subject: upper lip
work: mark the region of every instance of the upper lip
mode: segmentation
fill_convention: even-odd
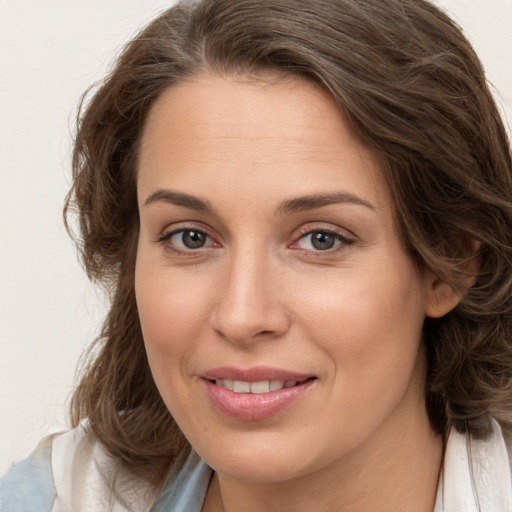
[[[283,381],[304,381],[315,376],[312,374],[302,373],[274,367],[259,366],[248,368],[242,368],[230,366],[211,368],[199,375],[204,379],[211,380],[226,379],[249,382],[256,382],[276,380]]]

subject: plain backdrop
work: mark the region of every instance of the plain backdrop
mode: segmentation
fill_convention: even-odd
[[[42,436],[67,428],[67,404],[75,379],[76,364],[86,345],[96,336],[105,308],[105,299],[88,282],[78,263],[73,245],[66,234],[62,221],[62,204],[70,182],[70,145],[78,99],[87,87],[102,77],[121,48],[138,29],[174,1],[160,0],[0,0],[0,456],[0,475],[15,461],[29,453]],[[482,58],[502,109],[512,120],[512,0],[438,0],[438,4],[447,9],[464,29]]]

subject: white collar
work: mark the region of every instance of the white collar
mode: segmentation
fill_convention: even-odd
[[[512,484],[509,455],[507,451],[507,447],[500,427],[496,421],[492,420],[492,431],[490,437],[484,440],[475,439],[466,434],[462,434],[452,429],[447,442],[443,468],[435,511],[444,512],[512,512]]]

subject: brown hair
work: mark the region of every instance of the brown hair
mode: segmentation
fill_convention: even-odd
[[[261,77],[267,71],[304,77],[328,91],[346,113],[355,134],[382,157],[384,175],[394,200],[397,230],[419,268],[432,270],[456,288],[472,255],[471,240],[479,241],[479,271],[475,285],[468,290],[457,308],[442,318],[425,320],[424,339],[428,355],[426,399],[432,425],[440,433],[449,425],[484,437],[488,432],[488,418],[493,415],[504,426],[512,427],[512,166],[509,142],[478,58],[459,28],[441,11],[425,0],[207,0],[180,3],[162,14],[128,44],[113,69],[80,114],[73,161],[73,183],[64,212],[78,214],[81,257],[90,278],[105,285],[111,293],[111,307],[72,400],[71,415],[73,426],[87,416],[92,431],[116,457],[132,469],[163,469],[186,442],[164,404],[153,381],[146,358],[134,294],[134,268],[138,230],[136,175],[138,145],[148,112],[164,90],[199,73]]]

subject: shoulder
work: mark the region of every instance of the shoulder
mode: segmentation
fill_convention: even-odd
[[[184,451],[173,466],[160,492],[145,480],[123,470],[119,463],[89,431],[85,424],[64,433],[53,435],[43,439],[28,458],[12,466],[8,472],[0,481],[0,510],[12,512],[69,512],[73,511],[90,512],[156,512],[172,510],[176,512],[199,512],[213,471],[191,450]]]
[[[158,490],[145,480],[123,469],[119,460],[111,456],[104,446],[87,428],[87,423],[54,438],[52,451],[52,468],[56,493],[54,506],[51,512],[65,512],[79,510],[83,512],[149,512]]]
[[[52,508],[56,494],[51,465],[51,457],[53,437],[48,437],[40,442],[35,451],[26,459],[12,466],[8,472],[0,481],[0,510],[15,512],[31,512],[35,511],[50,512]]]
[[[142,479],[122,471],[118,461],[109,455],[106,449],[83,424],[76,428],[44,439],[27,459],[13,466],[0,481],[0,510],[12,512],[68,512],[80,510],[82,512],[99,512],[103,511],[116,512],[148,512],[156,496],[156,489]],[[121,498],[113,491],[114,485],[123,489]]]
[[[212,472],[205,462],[191,449],[183,451],[173,465],[161,490],[140,477],[122,468],[118,460],[112,457],[97,439],[85,429],[76,429],[55,438],[52,453],[52,463],[56,493],[56,504],[51,512],[65,512],[78,510],[85,512],[169,512],[200,512]]]

